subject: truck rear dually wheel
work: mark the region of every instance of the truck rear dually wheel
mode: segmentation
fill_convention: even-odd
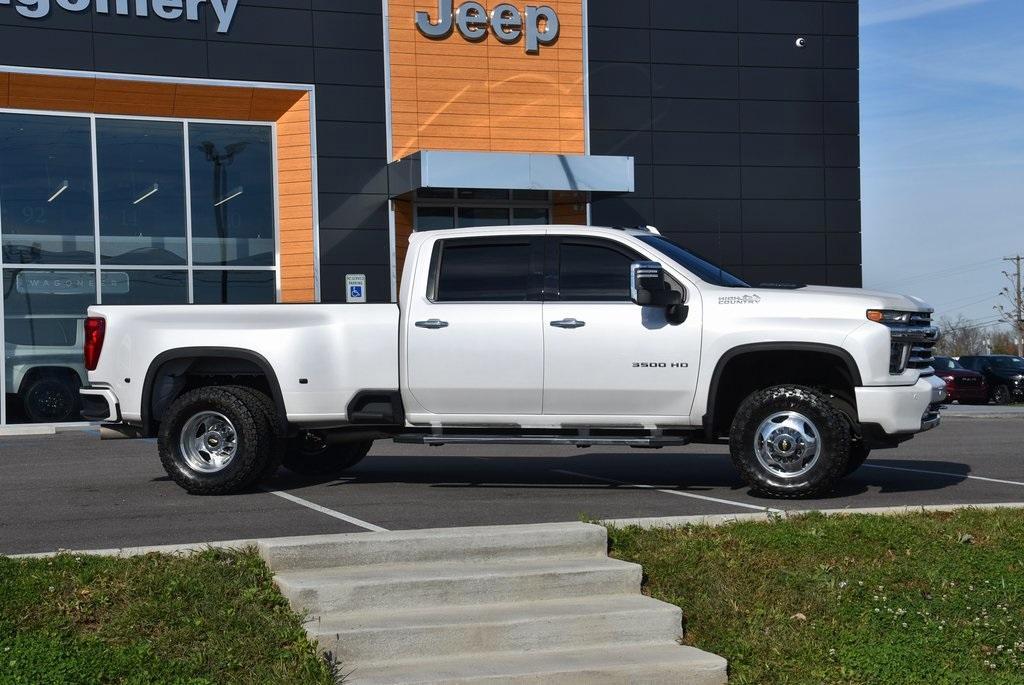
[[[731,456],[744,479],[754,491],[768,496],[784,498],[810,497],[830,490],[839,479],[846,475],[850,458],[851,438],[849,426],[843,414],[830,403],[826,395],[811,388],[793,385],[782,385],[755,392],[746,398],[738,410],[732,426],[730,441]]]
[[[221,495],[242,492],[254,485],[264,474],[272,445],[272,436],[267,434],[263,416],[230,388],[204,387],[186,393],[173,402],[161,420],[158,445],[161,462],[169,476],[189,493],[199,495]]]
[[[363,460],[372,447],[373,441],[363,441],[332,444],[322,435],[315,431],[304,431],[288,441],[283,463],[286,468],[295,473],[306,476],[330,476],[339,474]]]

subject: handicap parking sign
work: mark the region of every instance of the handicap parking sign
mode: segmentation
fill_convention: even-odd
[[[366,276],[363,274],[346,274],[346,303],[364,303],[367,301],[366,294]]]

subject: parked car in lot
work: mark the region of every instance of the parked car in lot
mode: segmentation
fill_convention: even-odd
[[[1024,401],[1024,358],[1008,355],[988,355],[986,356],[963,356],[956,358],[965,368],[983,374],[988,382],[991,400],[997,404],[1003,405],[1011,403]]]
[[[538,226],[420,232],[411,236],[398,304],[91,307],[86,324],[85,359],[91,385],[82,391],[85,417],[104,422],[106,436],[157,437],[163,466],[179,485],[196,494],[225,494],[248,488],[283,464],[296,472],[338,472],[364,458],[376,438],[420,444],[546,444],[653,448],[697,442],[729,442],[734,464],[755,491],[782,498],[822,493],[861,465],[872,449],[890,448],[938,425],[946,386],[931,369],[933,347],[940,336],[925,302],[905,296],[849,288],[750,285],[648,229]]]
[[[946,383],[947,399],[949,403],[956,401],[962,404],[988,404],[990,399],[990,392],[986,378],[983,374],[966,369],[957,361],[950,357],[936,356],[933,365],[936,375]]]
[[[84,343],[83,318],[58,315],[34,315],[22,317],[9,317],[5,319],[5,333],[4,354],[6,369],[4,393],[9,397],[17,397],[25,420],[34,423],[60,423],[80,420],[79,389],[88,383],[82,356]]]

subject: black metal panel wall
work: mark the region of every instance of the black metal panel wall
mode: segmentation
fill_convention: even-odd
[[[678,241],[732,268],[752,282],[798,282],[853,286],[861,284],[859,140],[858,4],[853,0],[589,0],[592,153],[634,155],[637,163],[637,192],[629,196],[598,198],[592,207],[595,224],[653,224]]]
[[[316,84],[321,234],[322,296],[325,301],[343,301],[345,273],[366,273],[368,278],[368,297],[372,302],[390,299],[390,277],[386,174],[387,154],[385,115],[382,6],[379,0],[241,0],[228,34],[217,33],[216,18],[207,4],[198,22],[98,15],[94,11],[69,12],[54,6],[46,19],[25,19],[8,6],[0,9],[0,64],[63,69],[183,77]]]

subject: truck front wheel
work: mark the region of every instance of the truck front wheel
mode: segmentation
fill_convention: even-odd
[[[220,495],[237,493],[249,489],[264,475],[273,441],[264,424],[263,417],[241,397],[227,388],[205,387],[185,393],[170,406],[161,420],[158,445],[161,462],[169,476],[189,493],[199,495]]]
[[[744,479],[755,492],[773,497],[788,498],[809,497],[828,491],[846,474],[850,458],[851,438],[849,426],[842,413],[831,404],[825,394],[811,388],[793,385],[782,385],[754,392],[742,403],[733,422],[730,439],[731,456]]]
[[[282,464],[290,471],[305,476],[331,476],[339,474],[360,462],[368,453],[372,446],[373,441],[365,441],[331,444],[320,434],[314,431],[303,431],[296,437],[289,440]]]

